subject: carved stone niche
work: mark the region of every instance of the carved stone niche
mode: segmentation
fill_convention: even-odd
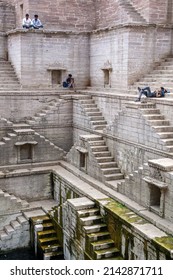
[[[64,63],[56,62],[55,63],[48,65],[47,70],[48,72],[49,70],[50,75],[49,79],[50,81],[50,85],[53,87],[58,87],[62,85],[63,81],[63,80],[65,77],[66,71],[67,73],[67,68],[62,64]]]
[[[34,162],[34,146],[38,144],[38,142],[34,141],[26,141],[22,142],[22,141],[20,142],[16,142],[15,145],[17,148],[17,162],[20,163],[30,163]]]
[[[164,217],[165,205],[165,194],[168,187],[168,184],[164,182],[164,173],[168,172],[173,171],[173,160],[168,158],[163,158],[161,159],[150,160],[149,159],[148,164],[150,168],[150,176],[144,177],[143,180],[147,183],[146,185],[148,189],[148,196],[147,201],[148,209],[162,217]]]
[[[111,79],[112,65],[108,59],[104,64],[102,68],[100,69],[103,71],[104,75],[104,87],[110,87],[111,89]]]

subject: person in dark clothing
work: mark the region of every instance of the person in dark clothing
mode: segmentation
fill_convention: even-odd
[[[150,87],[145,87],[141,89],[142,88],[138,87],[139,95],[139,97],[134,101],[139,102],[140,102],[142,95],[143,95],[150,98],[155,97],[164,97],[166,92],[168,91],[163,87],[159,87],[161,88],[158,90],[156,90],[153,92],[152,93]]]
[[[66,81],[63,82],[63,87],[68,88],[74,88],[74,77],[73,79],[72,74],[69,74],[66,80]]]

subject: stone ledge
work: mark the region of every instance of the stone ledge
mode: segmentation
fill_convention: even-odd
[[[158,180],[154,178],[148,177],[144,177],[143,180],[148,183],[157,187],[161,189],[167,189],[168,187],[169,186],[165,183]]]
[[[151,167],[156,168],[163,171],[168,172],[173,171],[173,160],[169,158],[162,158],[160,159],[149,160],[148,162],[148,165]]]

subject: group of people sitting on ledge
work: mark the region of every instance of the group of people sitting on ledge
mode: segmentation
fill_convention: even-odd
[[[43,26],[40,20],[39,19],[37,14],[34,15],[34,19],[32,20],[30,19],[29,14],[26,14],[24,20],[23,18],[22,24],[23,28],[30,29],[36,29],[43,28]]]
[[[159,89],[152,92],[150,88],[150,87],[147,86],[147,87],[142,88],[138,87],[139,95],[137,99],[136,98],[135,102],[139,102],[141,101],[141,97],[144,95],[146,97],[152,98],[153,97],[157,98],[158,96],[158,98],[163,97],[165,97],[165,94],[171,91],[165,89],[164,87],[160,87]]]

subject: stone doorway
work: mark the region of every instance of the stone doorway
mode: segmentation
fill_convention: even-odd
[[[56,87],[61,85],[62,83],[62,70],[52,70],[51,73],[52,83],[52,87]]]

